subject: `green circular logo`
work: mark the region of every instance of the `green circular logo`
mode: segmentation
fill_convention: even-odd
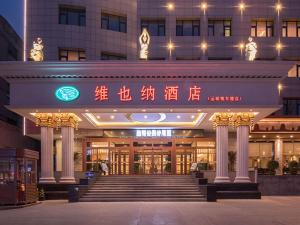
[[[72,86],[64,86],[59,88],[58,88],[55,93],[56,98],[61,101],[68,102],[76,100],[80,95],[80,93],[78,89]]]

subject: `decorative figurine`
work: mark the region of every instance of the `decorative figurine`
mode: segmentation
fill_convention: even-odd
[[[30,56],[33,60],[34,61],[35,61],[39,62],[44,61],[44,56],[43,49],[44,47],[43,42],[41,38],[37,38],[36,41],[33,42],[33,49],[31,49]]]
[[[257,44],[254,42],[252,37],[249,37],[248,41],[250,42],[244,47],[246,47],[245,52],[246,56],[246,60],[250,61],[254,61],[256,57],[257,49]]]
[[[245,48],[245,52],[246,60],[249,61],[254,61],[256,57],[257,52],[257,48],[258,48],[256,43],[254,42],[252,37],[249,37],[248,41],[250,42],[246,44]]]
[[[150,43],[150,36],[146,28],[144,28],[141,35],[139,39],[140,45],[140,59],[147,60],[148,58],[149,51],[148,50]]]

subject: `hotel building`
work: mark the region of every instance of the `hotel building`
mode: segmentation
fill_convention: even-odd
[[[209,0],[205,1],[185,0],[164,1],[160,0],[86,0],[55,0],[49,1],[27,0],[25,6],[25,36],[24,63],[0,63],[0,74],[11,84],[10,104],[6,107],[27,119],[23,130],[27,135],[41,140],[41,183],[73,183],[87,171],[99,171],[100,162],[107,162],[110,175],[149,174],[190,174],[191,165],[196,162],[207,175],[210,181],[218,183],[235,182],[240,183],[253,181],[253,177],[249,178],[249,171],[255,168],[266,168],[269,160],[278,160],[281,168],[276,172],[281,173],[285,163],[292,160],[300,161],[300,67],[297,63],[300,59],[300,5],[298,0],[266,1]],[[42,38],[44,62],[33,62],[30,56],[33,42]],[[146,60],[140,60],[141,46],[138,39],[145,27],[150,36]],[[254,61],[246,61],[245,50],[249,42],[257,45],[257,53]],[[236,152],[236,173],[228,172],[228,152]]]

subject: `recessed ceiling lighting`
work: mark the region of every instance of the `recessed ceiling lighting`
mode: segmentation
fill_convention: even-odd
[[[149,117],[146,115],[144,115],[144,119],[147,119]]]
[[[196,111],[200,112],[203,110],[199,109]]]
[[[113,115],[111,115],[110,118],[113,119],[116,117]]]
[[[144,109],[143,108],[142,112],[146,112],[148,110]]]
[[[290,134],[290,138],[293,138],[295,136],[291,135]]]
[[[249,138],[252,138],[251,134],[250,136],[249,134]]]
[[[179,115],[177,115],[177,119],[180,119],[182,117]]]
[[[195,115],[193,115],[192,114],[191,119],[194,119],[195,117]]]
[[[266,135],[261,136],[264,138],[266,138]]]
[[[275,137],[280,138],[280,136],[278,135]]]
[[[98,116],[95,118],[99,119],[102,117]]]
[[[170,109],[170,112],[173,112],[173,109]]]
[[[117,112],[119,110],[115,109],[114,108],[113,112]]]
[[[86,108],[85,112],[89,112],[88,108],[87,110]]]

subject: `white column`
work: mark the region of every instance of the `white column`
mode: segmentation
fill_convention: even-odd
[[[278,171],[282,176],[283,164],[283,140],[281,139],[277,139],[275,142],[275,160],[279,162],[279,167]]]
[[[39,182],[40,183],[56,183],[54,176],[53,159],[53,128],[44,126],[42,126],[41,129],[41,176]]]
[[[216,183],[229,183],[230,181],[228,174],[228,126],[221,125],[216,127],[216,177],[214,181]]]
[[[60,179],[60,183],[75,183],[74,170],[74,128],[70,126],[71,127],[63,127],[61,128],[62,136],[62,176]]]
[[[249,183],[251,182],[249,176],[248,165],[248,161],[249,141],[249,126],[245,125],[242,125],[237,127],[237,170],[236,177],[234,181],[234,183]]]

